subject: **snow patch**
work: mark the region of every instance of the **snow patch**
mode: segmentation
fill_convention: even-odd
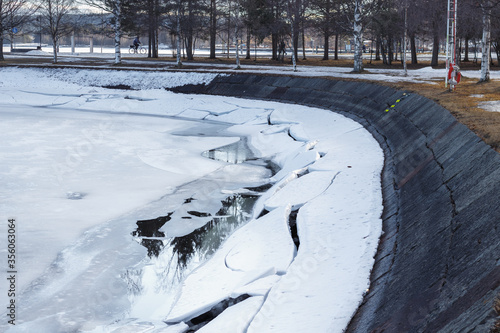
[[[487,111],[494,112],[500,112],[500,101],[490,101],[488,102],[483,102],[479,103],[478,107],[483,109]]]

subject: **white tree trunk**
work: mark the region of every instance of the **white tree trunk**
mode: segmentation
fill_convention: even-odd
[[[405,9],[404,28],[403,48],[403,60],[404,76],[406,76],[408,75],[407,66],[407,56],[406,58],[407,49],[406,44],[407,46],[407,28],[408,30],[407,23],[407,3],[405,3]]]
[[[353,72],[361,72],[363,69],[363,52],[362,48],[363,42],[363,38],[362,15],[362,7],[361,0],[355,0],[354,20],[353,24],[353,28],[354,34],[353,32],[354,42],[354,65]]]
[[[291,35],[292,53],[292,57],[293,71],[296,72],[297,70],[297,61],[295,56],[296,52],[295,37],[295,21],[296,17],[295,16],[292,20],[291,27]]]
[[[115,0],[114,5],[114,10],[113,12],[115,20],[115,64],[120,64],[121,62],[121,49],[120,51],[121,44],[120,40],[121,34],[121,0]]]
[[[479,82],[485,82],[490,80],[490,46],[491,24],[491,16],[490,18],[491,11],[488,7],[490,6],[489,1],[488,0],[485,6],[488,8],[483,8],[483,33],[481,45],[482,47],[481,72],[481,74]]]
[[[177,13],[177,54],[176,58],[177,62],[177,67],[179,67],[179,69],[182,65],[181,56],[181,22],[180,18],[181,12],[181,0],[179,0],[177,6],[178,4]]]
[[[236,41],[235,45],[236,49],[236,69],[241,69],[239,53],[239,49],[240,47],[238,37],[238,33],[236,30]]]
[[[296,72],[297,70],[297,65],[296,52],[295,35],[297,28],[296,30],[296,25],[298,18],[298,1],[288,0],[287,7],[288,12],[287,13],[288,16],[290,21],[291,37],[291,47],[292,51],[291,60],[292,58],[293,71]],[[284,51],[283,49],[283,61],[284,59]]]
[[[240,63],[239,50],[240,45],[239,44],[239,5],[237,2],[236,6],[235,17],[235,35],[236,43],[235,41],[236,51],[236,69],[240,69],[241,67]]]

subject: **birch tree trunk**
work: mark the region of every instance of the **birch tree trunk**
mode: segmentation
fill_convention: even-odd
[[[363,41],[362,12],[362,7],[361,0],[355,0],[354,19],[353,25],[354,45],[354,65],[353,72],[361,72],[363,69],[363,60],[362,58],[363,54],[362,45]]]
[[[293,66],[293,72],[297,71],[297,66],[298,44],[298,37],[299,27],[298,25],[300,0],[287,0],[287,15],[289,22],[291,34],[291,41],[292,53],[291,57]],[[283,61],[285,57],[284,55],[285,51],[283,49]],[[280,48],[281,50],[281,45]]]
[[[120,64],[121,62],[121,49],[120,51],[121,44],[120,40],[121,34],[121,0],[115,0],[114,3],[113,13],[115,21],[115,26],[114,24],[115,32],[115,64]]]
[[[177,9],[177,60],[177,67],[182,67],[181,54],[181,22],[180,18],[181,12],[181,0],[178,0]]]
[[[240,69],[241,68],[240,64],[239,47],[240,49],[239,38],[239,5],[240,4],[236,3],[235,18],[235,45],[236,65],[236,69]]]
[[[481,45],[482,47],[481,72],[480,78],[479,82],[486,82],[490,80],[490,47],[491,25],[491,18],[490,16],[491,12],[490,5],[490,1],[486,1],[485,6],[483,9],[483,32]]]
[[[297,46],[295,42],[294,20],[292,19],[291,37],[292,41],[292,57],[293,71],[296,72],[297,70],[297,63],[296,58],[297,50]]]
[[[236,59],[236,69],[240,69],[241,68],[240,61],[239,50],[240,46],[238,36],[238,32],[236,32],[236,41],[235,45],[236,51],[235,49]]]
[[[404,29],[403,50],[403,54],[402,58],[404,71],[404,75],[406,76],[408,75],[407,68],[407,59],[406,55],[407,51],[406,44],[407,46],[407,32],[408,28],[407,19],[407,12],[408,10],[406,2],[405,5],[405,14],[404,25]]]

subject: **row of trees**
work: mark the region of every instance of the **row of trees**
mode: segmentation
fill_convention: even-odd
[[[273,60],[280,58],[284,40],[290,40],[293,63],[296,67],[300,40],[304,46],[305,29],[313,29],[322,35],[325,60],[329,58],[330,38],[335,35],[335,59],[337,55],[339,36],[351,36],[354,43],[354,71],[361,71],[363,67],[363,43],[366,38],[375,42],[376,58],[391,66],[406,39],[411,51],[411,63],[418,63],[416,40],[420,38],[433,41],[432,66],[437,65],[440,42],[445,41],[446,29],[447,0],[228,0],[78,0],[7,0],[0,0],[0,45],[13,28],[29,22],[36,15],[45,32],[52,36],[54,48],[54,61],[57,62],[56,46],[59,38],[75,29],[75,14],[82,4],[106,14],[107,22],[114,28],[115,44],[115,63],[121,63],[120,38],[124,32],[148,36],[149,57],[158,57],[159,29],[167,29],[178,47],[177,58],[180,67],[180,46],[182,40],[188,60],[193,59],[195,45],[198,40],[210,40],[210,58],[215,58],[216,38],[225,40],[229,48],[231,38],[236,44],[245,39],[246,48],[249,59],[251,42],[260,43],[267,37],[271,38]],[[465,49],[464,61],[468,61],[468,48],[471,42],[482,41],[483,58],[481,63],[487,66],[482,80],[489,80],[489,46],[491,42],[496,52],[500,55],[500,10],[497,5],[500,0],[458,0],[458,37]],[[4,56],[0,48],[0,60]]]

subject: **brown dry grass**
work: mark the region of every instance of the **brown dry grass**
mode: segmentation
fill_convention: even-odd
[[[497,319],[490,331],[490,333],[500,333],[500,294],[495,300],[494,305],[494,309],[497,315]]]
[[[459,121],[467,126],[492,147],[500,153],[500,112],[492,112],[486,111],[478,107],[481,102],[494,101],[500,100],[500,82],[496,81],[492,81],[487,83],[477,83],[477,80],[469,79],[463,79],[454,92],[449,92],[445,87],[443,82],[436,85],[421,83],[404,83],[392,84],[395,88],[404,89],[415,92],[436,102],[451,112]],[[473,95],[482,95],[482,97],[470,97]]]
[[[500,81],[495,81],[479,84],[474,79],[463,79],[454,92],[448,92],[444,85],[444,80],[437,84],[419,83],[407,83],[403,82],[395,83],[381,82],[377,81],[376,83],[390,86],[394,88],[407,90],[424,96],[436,102],[447,109],[461,122],[466,125],[494,149],[500,152],[500,112],[488,112],[478,107],[481,102],[500,100]],[[118,66],[114,66],[112,61],[98,58],[81,58],[78,62],[67,61],[62,57],[57,65],[52,65],[50,57],[32,57],[12,58],[4,62],[0,62],[0,66],[9,65],[37,65],[50,67],[84,65],[105,67],[109,66],[124,69],[129,67],[164,68],[166,62],[174,64],[174,59],[170,57],[164,57],[156,59],[142,58],[129,58],[124,54],[124,62]],[[203,68],[203,64],[227,64],[227,68],[221,67],[221,71],[234,68],[234,58],[220,57],[216,59],[210,59],[201,57],[191,62],[183,60],[183,68],[192,69]],[[310,57],[306,60],[299,60],[297,65],[352,67],[354,62],[350,59],[328,60],[323,60],[319,57]],[[247,59],[241,58],[241,63],[245,65],[259,65],[290,66],[290,59],[283,62],[274,61],[267,58]],[[402,63],[394,62],[392,66],[383,65],[381,61],[369,61],[369,56],[365,63],[365,68],[379,68],[402,69]],[[416,69],[430,66],[429,62],[422,61],[417,65],[408,65],[408,69]],[[468,62],[461,65],[462,69],[479,69],[479,64]],[[475,98],[470,95],[484,95],[480,98]],[[498,66],[493,66],[491,70],[499,70]],[[438,67],[444,68],[444,63],[440,63]],[[135,60],[127,65],[127,60]]]

